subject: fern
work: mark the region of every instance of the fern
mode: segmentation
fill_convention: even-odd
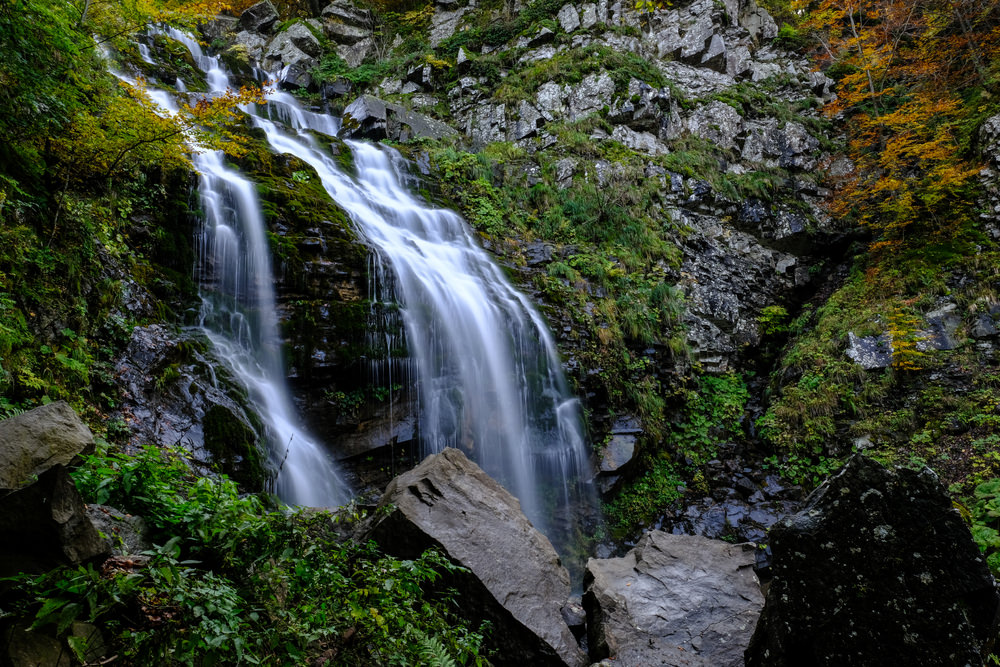
[[[411,630],[418,640],[418,651],[423,667],[458,667],[458,665],[452,657],[444,644],[438,637],[426,635],[411,626]]]

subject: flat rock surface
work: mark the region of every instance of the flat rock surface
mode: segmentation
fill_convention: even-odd
[[[718,667],[743,665],[743,652],[751,635],[764,600],[753,567],[755,558],[753,545],[735,545],[698,536],[676,535],[655,531],[644,535],[635,548],[622,558],[592,559],[588,562],[584,603],[587,610],[589,646],[592,660],[612,659],[614,665],[624,667],[647,667],[655,665],[700,665]]]

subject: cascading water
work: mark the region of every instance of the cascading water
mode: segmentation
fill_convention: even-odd
[[[276,486],[277,495],[289,504],[312,506],[336,506],[350,500],[349,488],[339,475],[327,452],[296,424],[282,364],[269,249],[264,219],[254,184],[223,165],[223,154],[218,151],[204,151],[194,146],[193,163],[199,174],[199,192],[204,214],[196,242],[199,259],[197,270],[202,301],[200,323],[221,359],[248,390],[254,406],[264,421],[272,444],[272,458],[280,466]],[[176,113],[178,108],[172,97],[162,90],[150,89],[148,94],[168,113]],[[216,67],[212,67],[208,79],[213,89],[223,91],[228,88],[227,76]],[[177,31],[170,30],[171,37],[187,42],[194,56],[204,59],[196,44]],[[121,78],[135,86],[135,82],[119,74]]]
[[[253,114],[253,123],[263,130],[273,150],[293,155],[313,166],[332,198],[349,214],[359,230],[391,268],[401,308],[421,406],[420,433],[425,454],[450,446],[461,448],[518,497],[527,515],[539,528],[561,543],[569,537],[569,511],[594,507],[594,493],[587,482],[587,459],[579,403],[568,392],[554,344],[540,316],[506,279],[501,270],[476,243],[467,225],[454,212],[432,208],[414,198],[401,183],[402,159],[391,149],[350,141],[357,177],[346,176],[310,133],[336,134],[337,124],[330,116],[304,111],[290,95],[275,92],[268,100],[269,119]],[[216,58],[205,57],[196,42],[173,30],[170,36],[187,45],[203,70],[213,91],[224,91],[229,83]],[[289,458],[287,468],[299,466]]]

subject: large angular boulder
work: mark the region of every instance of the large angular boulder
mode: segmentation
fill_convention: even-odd
[[[279,19],[279,15],[272,3],[268,0],[262,0],[243,11],[239,19],[239,27],[243,30],[253,33],[270,33]]]
[[[445,124],[418,113],[410,111],[400,105],[384,101],[369,95],[363,95],[350,104],[344,111],[341,136],[347,138],[363,138],[373,140],[387,139],[404,142],[421,137],[437,139],[450,135],[457,134],[456,130]]]
[[[75,565],[107,555],[110,551],[107,541],[102,539],[88,517],[85,505],[64,467],[58,464],[40,475],[35,483],[0,498],[0,535],[5,548],[0,550],[0,578],[22,572],[42,572],[61,564]]]
[[[446,583],[459,591],[461,608],[472,620],[489,620],[493,626],[489,641],[499,650],[495,665],[582,665],[585,658],[560,612],[571,593],[568,574],[548,539],[536,530],[522,512],[518,501],[457,449],[447,449],[424,460],[419,466],[391,481],[378,507],[384,515],[373,527],[371,535],[388,553],[411,559],[430,547],[437,547],[453,561],[469,570]]]
[[[736,545],[699,536],[673,535],[660,531],[653,531],[643,536],[635,548],[622,558],[590,559],[586,571],[584,603],[587,612],[590,658],[595,661],[611,658],[614,665],[624,667],[645,667],[651,665],[699,665],[721,667],[740,665],[763,601],[758,581],[754,573],[755,549],[752,545]]]
[[[1000,600],[995,583],[965,523],[933,471],[890,470],[858,453],[835,475],[814,492],[800,512],[777,523],[770,533],[773,578],[767,593],[765,606],[746,654],[747,666],[852,665],[982,665],[997,635]]]
[[[67,465],[79,454],[92,452],[94,444],[93,435],[76,413],[65,401],[57,401],[0,422],[0,489],[15,489],[56,464]]]

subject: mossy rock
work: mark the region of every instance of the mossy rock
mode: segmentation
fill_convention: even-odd
[[[204,445],[212,455],[216,467],[248,490],[259,491],[264,489],[268,476],[259,446],[259,435],[244,421],[223,405],[213,405],[206,413],[203,419]]]

